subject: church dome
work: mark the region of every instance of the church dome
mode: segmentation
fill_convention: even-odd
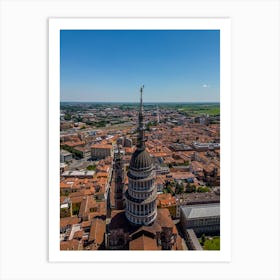
[[[144,149],[137,149],[133,154],[130,163],[130,169],[132,169],[138,171],[143,170],[147,170],[151,168],[152,166],[152,161],[150,156],[148,152]]]

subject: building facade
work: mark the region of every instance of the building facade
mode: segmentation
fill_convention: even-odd
[[[122,159],[121,153],[119,148],[117,154],[115,154],[114,172],[115,188],[115,193],[114,198],[115,196],[115,209],[120,210],[124,208],[125,202],[123,192],[125,183],[124,176],[124,165]]]
[[[204,233],[205,234],[213,234],[220,235],[220,203],[212,203],[210,204],[204,204],[188,205],[180,206],[181,213],[180,220],[184,230],[193,229],[194,232],[199,236]]]
[[[65,150],[61,150],[60,153],[60,163],[70,162],[72,159],[72,154],[69,152]]]
[[[113,148],[112,145],[100,144],[96,144],[91,146],[91,156],[92,158],[97,160],[106,158],[108,156],[112,156],[113,152]]]

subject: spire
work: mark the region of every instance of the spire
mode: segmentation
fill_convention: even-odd
[[[117,149],[119,149],[117,151],[116,160],[120,161],[121,159],[120,146],[121,145],[117,145]]]
[[[157,123],[158,125],[160,121],[159,116],[159,109],[157,104]]]
[[[138,135],[137,148],[140,149],[145,149],[145,141],[144,130],[143,111],[143,101],[142,97],[144,86],[143,84],[140,89],[140,106],[139,110],[138,125]]]

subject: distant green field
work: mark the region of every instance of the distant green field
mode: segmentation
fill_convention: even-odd
[[[220,237],[213,237],[213,239],[207,239],[204,244],[204,250],[220,250]]]
[[[211,116],[220,115],[220,105],[215,103],[216,104],[183,104],[179,106],[178,110],[181,111],[182,111],[190,115],[198,116],[199,115],[207,114]]]

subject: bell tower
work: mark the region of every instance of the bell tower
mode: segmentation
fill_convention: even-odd
[[[115,172],[115,209],[119,210],[124,209],[125,203],[123,192],[124,186],[124,163],[123,165],[122,157],[120,152],[120,148],[118,145],[118,151],[116,155],[115,154],[114,174]]]

